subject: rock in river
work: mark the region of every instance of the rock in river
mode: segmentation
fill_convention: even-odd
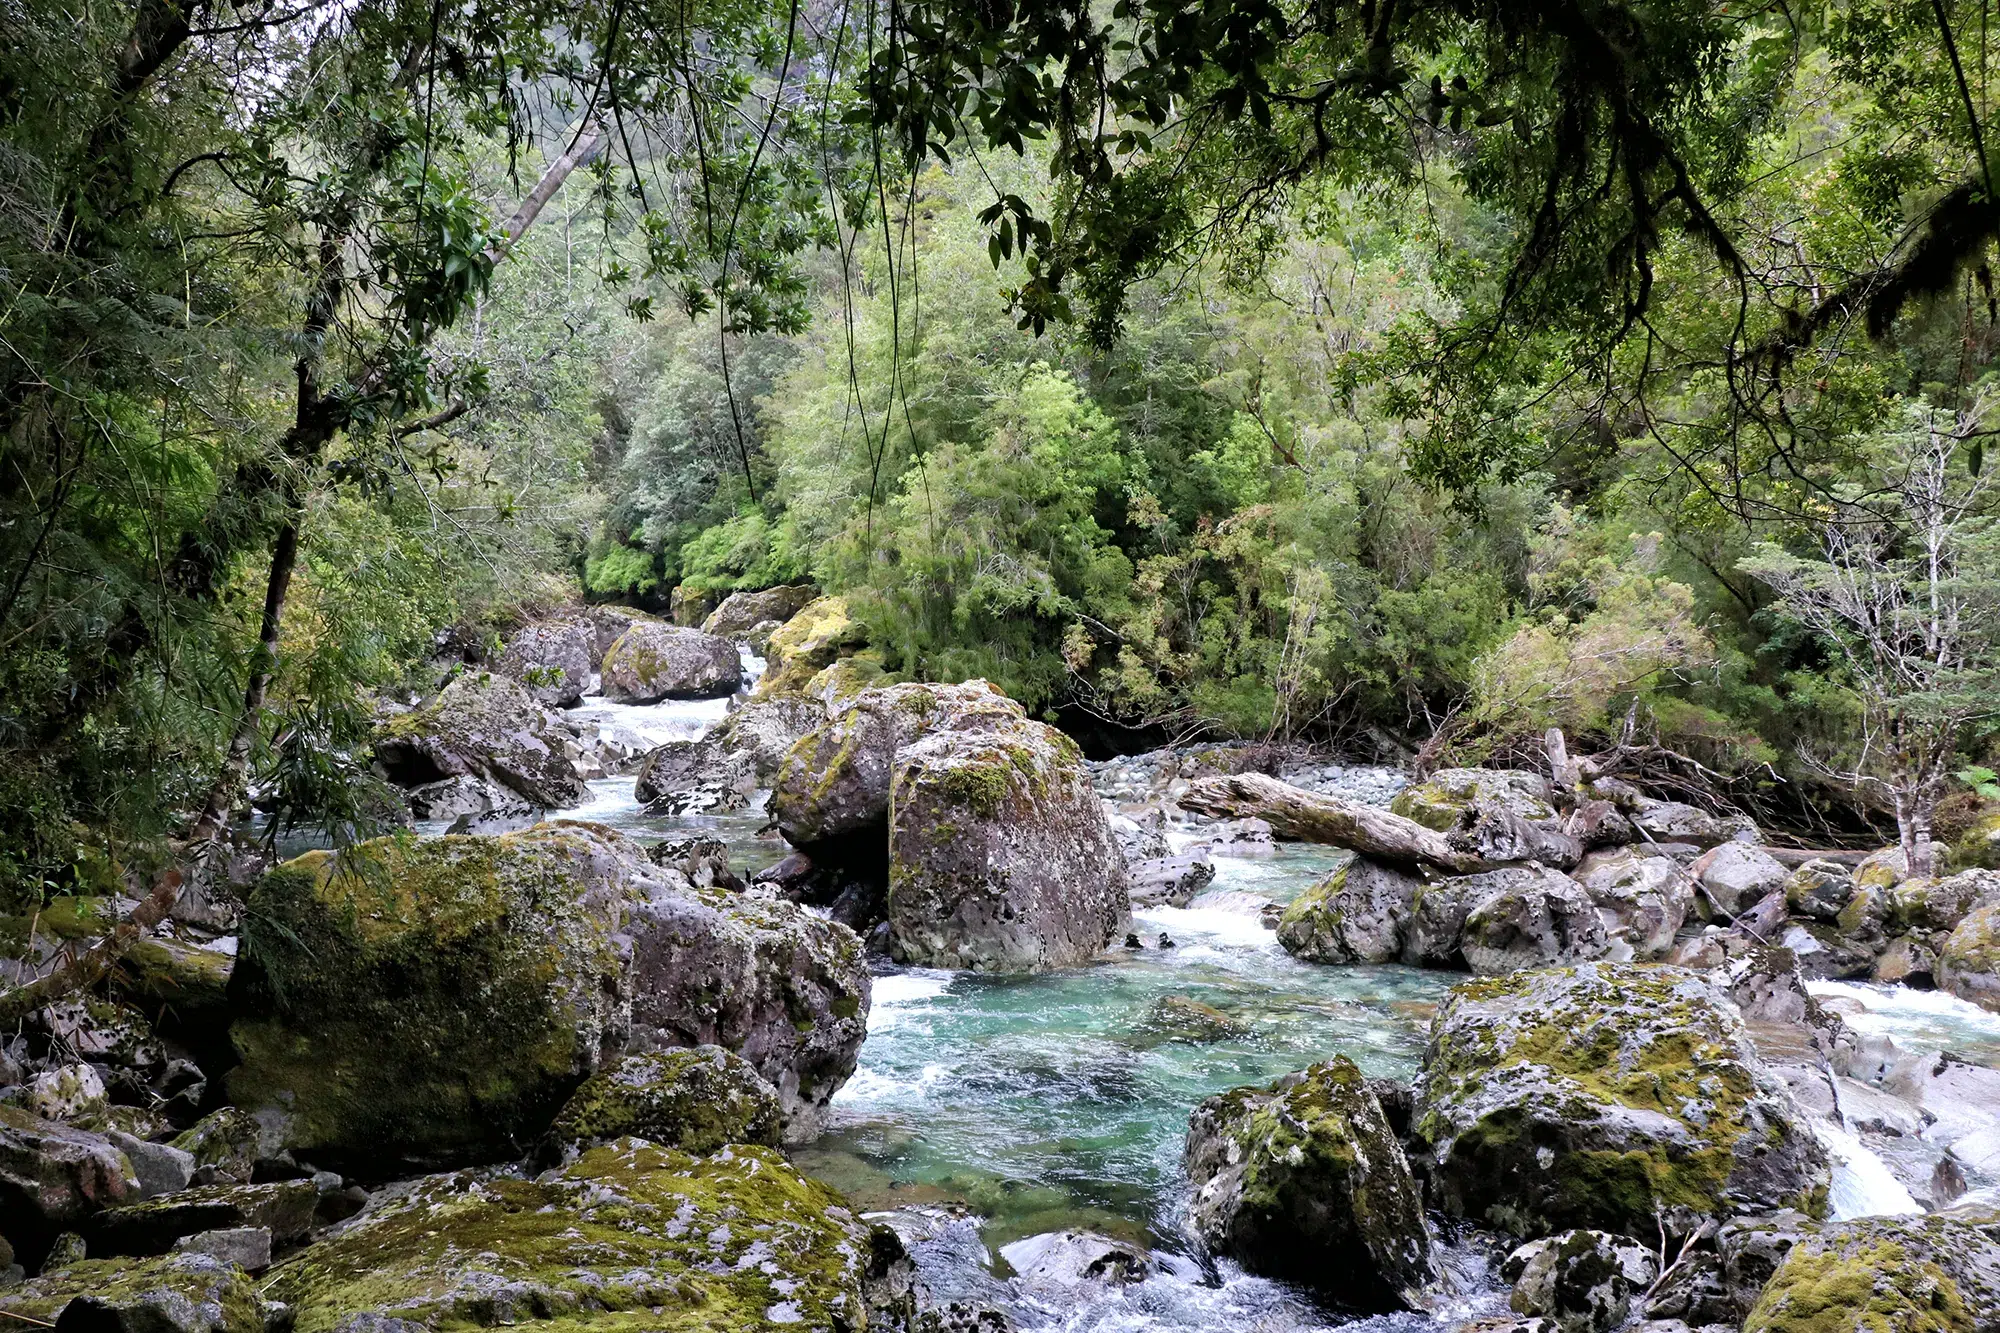
[[[573,762],[573,740],[559,719],[531,696],[523,685],[505,676],[469,672],[456,677],[425,705],[390,718],[373,739],[374,757],[398,786],[417,787],[460,776],[489,780],[544,809],[576,805],[587,792]]]
[[[509,638],[496,666],[499,671],[523,683],[539,701],[553,708],[573,708],[580,702],[599,660],[597,629],[588,617],[578,614],[525,625]]]
[[[1679,1220],[1682,1233],[1703,1219],[1790,1207],[1823,1212],[1830,1178],[1825,1153],[1780,1080],[1755,1053],[1735,1008],[1699,974],[1665,966],[1599,963],[1486,978],[1457,987],[1433,1020],[1412,1133],[1429,1159],[1436,1200],[1447,1212],[1526,1237],[1582,1226],[1635,1235],[1653,1234],[1658,1214]]]
[[[1397,1138],[1358,1069],[1342,1056],[1261,1087],[1240,1088],[1203,1101],[1190,1118],[1186,1166],[1196,1193],[1189,1220],[1209,1247],[1238,1260],[1251,1271],[1308,1283],[1353,1309],[1422,1309],[1435,1278],[1422,1201]]]
[[[1989,1206],[1956,1208],[1928,1216],[1859,1218],[1801,1237],[1785,1255],[1744,1323],[1745,1333],[2000,1333],[2000,1212]]]
[[[606,650],[600,668],[603,696],[617,703],[648,704],[667,699],[713,698],[734,694],[741,685],[742,667],[737,650],[729,640],[697,630],[651,622],[636,622]]]
[[[1278,923],[1278,940],[1289,953],[1310,961],[1332,963],[1384,963],[1396,960],[1403,951],[1405,932],[1422,882],[1407,871],[1358,857],[1300,895],[1287,908]]]
[[[1983,902],[1968,913],[1946,939],[1937,959],[1936,980],[1940,988],[1990,1010],[2000,1012],[2000,896]]]
[[[548,1134],[550,1147],[559,1159],[628,1135],[698,1155],[711,1154],[730,1142],[779,1147],[783,1117],[777,1092],[744,1058],[717,1046],[622,1056],[606,1070],[587,1079],[565,1105]]]

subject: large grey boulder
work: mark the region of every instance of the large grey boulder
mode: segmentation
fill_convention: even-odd
[[[1501,810],[1527,821],[1551,820],[1556,814],[1544,777],[1524,770],[1454,769],[1436,771],[1423,781],[1406,788],[1392,800],[1390,810],[1439,832],[1449,832],[1463,824],[1480,809]]]
[[[1659,843],[1681,843],[1706,848],[1731,840],[1754,842],[1762,837],[1753,820],[1741,815],[1717,815],[1688,804],[1645,797],[1635,793],[1625,804],[1632,823],[1646,838]]]
[[[448,683],[436,696],[418,708],[393,716],[377,731],[372,743],[375,760],[400,787],[420,787],[458,777],[481,779],[507,789],[537,807],[550,809],[579,804],[587,791],[576,770],[574,741],[558,717],[535,699],[521,683],[502,675],[467,671]]]
[[[624,1056],[584,1082],[570,1098],[548,1132],[548,1149],[559,1160],[572,1160],[583,1151],[629,1135],[698,1155],[711,1154],[730,1142],[779,1147],[783,1120],[778,1092],[748,1062],[735,1053],[713,1045]]]
[[[1760,847],[1742,841],[1726,841],[1705,853],[1689,867],[1716,909],[1728,919],[1740,916],[1772,893],[1783,890],[1790,876],[1788,869]]]
[[[2000,902],[2000,871],[1975,868],[1939,878],[1908,879],[1894,886],[1889,893],[1890,918],[1895,930],[1902,931],[1950,933],[1977,907],[1988,902]]]
[[[1502,1266],[1502,1276],[1514,1280],[1509,1304],[1516,1313],[1547,1318],[1563,1333],[1608,1333],[1626,1323],[1635,1297],[1648,1289],[1658,1275],[1659,1264],[1654,1254],[1630,1238],[1593,1230],[1576,1230],[1534,1241],[1514,1251]]]
[[[773,785],[788,753],[799,740],[827,721],[828,710],[820,701],[804,695],[787,694],[766,698],[752,698],[732,712],[710,736],[725,754],[741,762],[747,762],[759,786]]]
[[[1412,1130],[1426,1157],[1437,1202],[1449,1213],[1528,1238],[1580,1226],[1640,1236],[1657,1229],[1661,1217],[1683,1234],[1703,1220],[1787,1207],[1823,1212],[1830,1176],[1824,1152],[1778,1076],[1757,1056],[1734,1006],[1697,973],[1658,965],[1595,963],[1477,980],[1456,988],[1434,1018]]]
[[[668,741],[646,753],[635,774],[634,798],[650,807],[649,813],[686,815],[724,812],[746,808],[755,795],[757,776],[752,762],[732,754],[712,735],[694,739]]]
[[[943,728],[896,751],[889,807],[887,916],[892,956],[917,965],[1015,971],[1072,966],[1089,960],[1126,932],[1130,921],[1127,866],[1076,744],[1053,728],[1008,711],[961,714]]]
[[[729,594],[701,624],[702,632],[734,639],[742,636],[761,623],[769,621],[785,622],[790,620],[816,598],[817,592],[812,585],[783,586],[757,591],[740,591]]]
[[[1693,905],[1693,881],[1686,871],[1670,858],[1640,853],[1628,847],[1590,853],[1572,874],[1596,907],[1612,944],[1611,958],[1616,961],[1653,961],[1666,957]]]
[[[268,1124],[279,1143],[314,1163],[366,1174],[416,1165],[496,1160],[539,1138],[578,1082],[620,1051],[716,1044],[738,1051],[781,1091],[788,1114],[809,1125],[849,1072],[864,1034],[869,990],[854,934],[793,906],[696,886],[677,870],[653,863],[636,843],[602,826],[562,821],[496,837],[449,837],[417,843],[381,839],[299,858],[271,871],[253,896],[232,989],[239,1015],[231,1033],[242,1062],[228,1075],[231,1100]]]
[[[1801,1235],[1790,1245],[1744,1322],[1744,1333],[1875,1333],[1880,1330],[1914,1333],[2000,1333],[2000,1212],[1989,1205],[1956,1208],[1922,1217],[1863,1217]]]
[[[508,639],[495,665],[497,670],[523,683],[537,700],[552,708],[570,708],[579,704],[598,665],[597,628],[584,615],[571,615],[525,625]]]
[[[1465,918],[1460,947],[1472,972],[1494,976],[1520,969],[1604,958],[1610,951],[1609,941],[1594,903],[1575,880],[1557,870],[1531,865],[1505,868],[1468,877],[1466,889],[1473,902]]]
[[[1403,953],[1405,934],[1422,882],[1408,871],[1357,857],[1325,879],[1304,891],[1287,907],[1278,924],[1278,940],[1286,951],[1304,960],[1331,963],[1384,963],[1396,960]]]
[[[1368,1310],[1422,1309],[1436,1280],[1422,1200],[1395,1134],[1357,1067],[1341,1056],[1261,1087],[1239,1088],[1201,1102],[1190,1119],[1186,1167],[1196,1193],[1189,1214],[1194,1230],[1214,1251],[1233,1257],[1253,1272],[1295,1280],[1338,1294],[1342,1303]]]
[[[0,1104],[0,1233],[34,1263],[59,1233],[78,1230],[94,1213],[141,1199],[145,1189],[127,1157],[103,1136],[40,1118],[16,1107]]]
[[[663,700],[722,697],[736,693],[742,682],[741,658],[731,641],[697,630],[651,622],[637,622],[608,648],[599,667],[603,696],[617,703],[648,704]]]

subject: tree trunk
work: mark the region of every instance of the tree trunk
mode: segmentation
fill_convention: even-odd
[[[1377,808],[1304,790],[1258,773],[1208,778],[1195,782],[1179,800],[1181,807],[1194,813],[1218,817],[1259,818],[1268,823],[1279,837],[1344,847],[1375,860],[1401,864],[1431,864],[1458,873],[1472,873],[1491,867],[1483,858],[1454,846],[1446,836],[1407,818]]]

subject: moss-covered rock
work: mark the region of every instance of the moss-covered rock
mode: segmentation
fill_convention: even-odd
[[[1510,1255],[1502,1267],[1502,1276],[1514,1282],[1509,1305],[1517,1313],[1549,1319],[1561,1333],[1606,1333],[1625,1324],[1635,1296],[1645,1291],[1658,1275],[1658,1261],[1650,1251],[1629,1238],[1592,1230],[1576,1230],[1528,1243]]]
[[[1854,895],[1855,888],[1852,870],[1836,862],[1825,860],[1811,860],[1794,869],[1784,882],[1788,909],[1798,915],[1826,922],[1836,921]]]
[[[866,637],[861,627],[851,619],[845,597],[827,596],[809,602],[772,634],[766,646],[767,672],[759,683],[758,695],[764,697],[799,691],[814,674],[835,662],[846,650],[863,646]]]
[[[596,826],[560,821],[497,837],[383,838],[333,853],[311,853],[273,869],[253,893],[232,989],[240,1016],[231,1033],[242,1062],[227,1078],[232,1102],[284,1126],[283,1141],[321,1164],[444,1163],[505,1157],[539,1136],[572,1089],[623,1035],[628,1001],[617,934],[629,911],[666,880],[627,839]]]
[[[148,1014],[159,1016],[158,1027],[201,1050],[226,1026],[228,984],[235,965],[235,955],[165,937],[153,936],[135,942],[120,959],[111,981],[113,992]]]
[[[613,702],[645,704],[667,699],[712,698],[735,694],[742,682],[742,663],[736,647],[729,640],[684,627],[642,623],[636,624],[609,647],[599,667],[603,695]]]
[[[1017,708],[961,712],[940,729],[895,751],[889,807],[887,916],[892,956],[917,965],[1015,971],[1071,967],[1094,957],[1129,929],[1129,877],[1125,860],[1076,744],[1050,726],[1021,717]]]
[[[752,760],[732,754],[720,737],[712,734],[698,738],[670,740],[650,750],[641,760],[634,778],[634,798],[653,807],[649,814],[707,814],[743,809],[750,804],[759,782]]]
[[[1308,1283],[1359,1309],[1423,1309],[1435,1278],[1422,1202],[1405,1157],[1374,1095],[1353,1063],[1338,1057],[1262,1087],[1240,1088],[1203,1101],[1190,1118],[1186,1166],[1196,1193],[1190,1212],[1191,1225],[1211,1248],[1236,1259],[1252,1271]]]
[[[1982,902],[1967,914],[1946,939],[1939,953],[1935,973],[1939,988],[1990,1010],[2000,1012],[2000,897]]]
[[[0,1232],[30,1264],[36,1264],[57,1234],[77,1229],[98,1211],[140,1199],[143,1188],[130,1162],[118,1148],[99,1134],[49,1121],[12,1106],[0,1105]]]
[[[571,1158],[583,1151],[629,1135],[697,1155],[711,1154],[730,1142],[777,1147],[781,1142],[782,1112],[777,1091],[742,1057],[714,1045],[624,1057],[585,1081],[570,1098],[548,1133],[548,1150],[557,1159]]]
[[[531,804],[548,810],[581,803],[586,789],[575,768],[573,739],[556,716],[536,700],[521,683],[503,675],[469,671],[453,680],[423,706],[391,717],[377,732],[372,743],[375,757],[396,784],[413,788],[460,776],[483,779],[508,789]]]
[[[1422,882],[1406,871],[1358,857],[1302,893],[1288,905],[1278,924],[1278,941],[1291,955],[1310,961],[1329,963],[1383,963],[1396,960],[1403,952],[1405,932]]]
[[[700,627],[703,633],[732,638],[741,637],[755,626],[766,621],[788,622],[816,599],[818,590],[807,584],[781,586],[757,591],[740,591],[729,594],[702,622]]]
[[[162,1254],[183,1237],[224,1229],[255,1228],[266,1230],[280,1244],[296,1242],[312,1227],[320,1191],[309,1179],[255,1184],[226,1184],[195,1188],[104,1211],[91,1220],[88,1235],[89,1253],[97,1257]]]
[[[88,1260],[71,1265],[0,1293],[0,1310],[85,1333],[265,1333],[268,1310],[255,1281],[239,1267],[205,1254],[179,1254],[134,1262],[130,1260]]]
[[[1438,1202],[1449,1212],[1525,1237],[1578,1227],[1647,1235],[1660,1216],[1680,1219],[1683,1232],[1702,1219],[1787,1207],[1823,1212],[1830,1175],[1823,1151],[1778,1077],[1758,1058],[1733,1007],[1700,974],[1662,966],[1598,963],[1478,980],[1456,988],[1434,1018],[1412,1131],[1428,1156]]]
[[[720,1333],[757,1329],[858,1330],[868,1326],[864,1285],[870,1253],[869,1233],[837,1196],[764,1147],[734,1146],[706,1159],[629,1139],[592,1150],[569,1166],[531,1181],[464,1174],[427,1178],[370,1204],[368,1210],[269,1274],[268,1293],[291,1307],[298,1333],[390,1325],[414,1331],[525,1323],[548,1333],[585,1329]]]
[[[245,1184],[251,1180],[255,1162],[260,1155],[264,1132],[256,1119],[247,1112],[235,1107],[221,1107],[173,1139],[172,1146],[190,1154],[194,1163],[193,1182],[198,1185]]]
[[[1873,1217],[1834,1225],[1799,1239],[1788,1251],[1746,1319],[1743,1333],[1996,1333],[2000,1328],[2000,1213],[1989,1207],[1951,1210],[1923,1217]]]
[[[526,625],[509,637],[495,669],[521,682],[537,700],[552,708],[569,708],[579,704],[599,660],[596,628],[586,615],[570,614]]]
[[[746,764],[758,785],[771,786],[793,744],[828,720],[828,711],[817,699],[803,695],[786,694],[765,698],[752,698],[737,709],[710,735],[722,752],[736,762]]]
[[[1457,769],[1436,772],[1423,782],[1408,786],[1391,801],[1391,811],[1439,832],[1453,831],[1474,806],[1503,810],[1528,820],[1551,819],[1556,811],[1550,803],[1546,780],[1538,774],[1519,770]]]
[[[1906,879],[1889,891],[1890,927],[1892,933],[1919,932],[1950,932],[1978,905],[1986,901],[2000,901],[2000,871],[1971,869],[1940,877]]]
[[[1950,864],[1957,869],[1980,868],[2000,871],[2000,802],[1984,809],[1970,821],[1969,827],[1951,843]]]

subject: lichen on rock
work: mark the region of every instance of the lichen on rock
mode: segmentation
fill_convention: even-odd
[[[1960,1208],[1921,1217],[1869,1217],[1838,1224],[1803,1237],[1790,1247],[1745,1321],[1743,1333],[1993,1333],[2000,1328],[2000,1213],[1989,1206]]]
[[[1422,882],[1408,871],[1357,857],[1299,895],[1280,917],[1277,934],[1280,944],[1292,955],[1311,961],[1331,963],[1382,963],[1394,961],[1403,951],[1406,931]]]
[[[620,1138],[629,1136],[704,1156],[734,1142],[777,1147],[781,1141],[782,1111],[777,1091],[740,1055],[713,1045],[624,1056],[579,1086],[558,1115],[548,1134],[549,1153],[560,1159]]]
[[[375,759],[398,785],[412,788],[459,776],[484,779],[505,787],[533,805],[549,810],[579,803],[587,791],[574,765],[574,741],[559,719],[516,681],[503,675],[467,671],[454,679],[422,706],[390,717],[372,739]]]
[[[204,1254],[184,1253],[137,1261],[92,1259],[67,1266],[0,1293],[0,1311],[91,1333],[265,1333],[270,1312],[254,1280],[238,1266]]]
[[[636,622],[606,650],[599,668],[603,696],[617,703],[646,704],[672,698],[711,698],[735,694],[741,685],[742,663],[736,648],[729,640],[689,628],[650,622]]]

